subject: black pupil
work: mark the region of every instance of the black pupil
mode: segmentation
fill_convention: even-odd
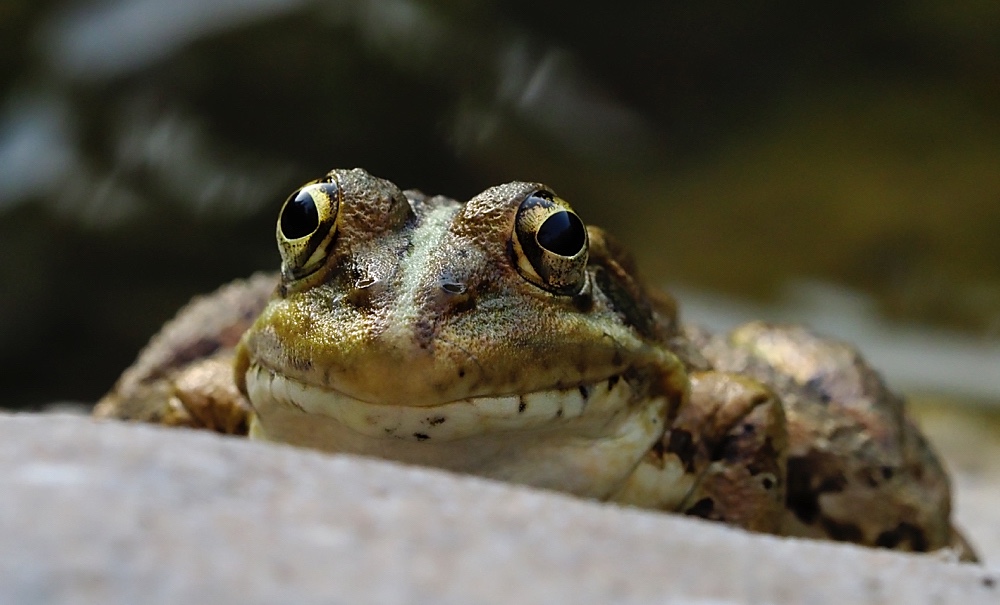
[[[298,239],[313,233],[319,225],[318,211],[311,195],[306,190],[300,190],[297,195],[286,203],[281,216],[281,231],[287,239]]]
[[[560,211],[548,216],[537,232],[536,240],[541,247],[555,254],[568,257],[574,256],[581,251],[585,244],[585,229],[581,221],[575,214],[565,211]]]

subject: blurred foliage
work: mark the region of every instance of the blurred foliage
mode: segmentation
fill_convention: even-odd
[[[939,0],[805,4],[790,1],[630,3],[587,7],[574,2],[372,0],[215,2],[211,0],[94,0],[34,2],[9,0],[0,6],[0,360],[15,378],[1,402],[10,405],[99,397],[153,331],[193,294],[277,263],[272,238],[274,214],[287,191],[335,166],[361,166],[400,185],[465,198],[494,183],[518,178],[545,181],[573,203],[588,221],[606,226],[636,250],[646,275],[767,301],[789,279],[806,276],[835,281],[876,295],[884,312],[898,319],[961,329],[986,338],[1000,333],[1000,54],[1000,4],[980,0],[957,5]]]

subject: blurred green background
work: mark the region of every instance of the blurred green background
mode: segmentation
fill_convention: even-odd
[[[647,278],[681,291],[682,306],[693,318],[724,323],[758,312],[845,329],[902,387],[1000,403],[1000,2],[931,0],[818,3],[786,1],[601,3],[500,1],[334,0],[5,0],[0,6],[0,364],[7,383],[0,401],[5,407],[30,407],[57,400],[93,401],[105,391],[152,333],[190,297],[238,276],[278,266],[272,228],[280,203],[294,187],[335,167],[361,166],[402,186],[465,199],[492,184],[515,179],[545,181],[573,204],[586,221],[607,227],[634,249]]]

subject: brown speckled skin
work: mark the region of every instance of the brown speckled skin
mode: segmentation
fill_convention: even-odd
[[[930,445],[906,414],[903,399],[891,391],[852,346],[820,337],[800,326],[777,326],[751,322],[722,337],[691,331],[692,340],[698,342],[704,355],[715,368],[752,377],[779,393],[785,409],[788,433],[788,512],[780,530],[785,534],[830,538],[905,550],[924,551],[951,544],[968,557],[972,554],[950,524],[950,489],[948,477]]]
[[[232,378],[232,366],[237,343],[265,306],[277,286],[277,275],[258,274],[246,280],[237,280],[222,287],[212,294],[195,298],[148,343],[132,366],[125,371],[111,390],[96,405],[93,414],[99,418],[119,418],[176,426],[206,428],[225,433],[245,434],[248,426],[249,403],[240,395]]]
[[[623,413],[660,401],[659,437],[631,454],[633,473],[613,478],[617,493],[587,492],[578,482],[525,482],[647,507],[674,510],[759,531],[841,540],[905,550],[928,551],[953,546],[966,559],[974,556],[951,526],[948,478],[928,444],[904,413],[903,404],[849,346],[821,338],[800,327],[750,324],[722,337],[679,325],[673,300],[642,285],[629,254],[598,228],[588,227],[589,251],[584,288],[571,295],[553,293],[528,281],[516,266],[520,249],[511,242],[519,202],[543,185],[517,182],[491,188],[465,204],[397,188],[358,169],[329,174],[343,194],[334,241],[320,270],[298,279],[260,276],[228,286],[206,299],[193,303],[158,335],[97,408],[96,415],[211,428],[225,432],[246,432],[248,368],[258,368],[368,402],[424,408],[462,399],[579,388],[584,400],[600,385],[606,390],[624,380],[635,393]],[[386,456],[385,452],[305,442],[324,449]],[[400,452],[442,445],[422,434]],[[236,338],[259,313],[235,354],[236,381],[230,372]],[[280,434],[280,440],[297,443],[295,432]],[[547,464],[529,457],[519,464]]]

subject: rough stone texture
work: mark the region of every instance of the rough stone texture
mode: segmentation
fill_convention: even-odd
[[[0,547],[0,595],[9,603],[375,603],[667,603],[723,604],[842,603],[971,604],[1000,602],[1000,570],[850,546],[753,535],[697,520],[626,509],[440,472],[344,456],[338,457],[199,433],[60,416],[0,416],[0,527],[5,538]]]

